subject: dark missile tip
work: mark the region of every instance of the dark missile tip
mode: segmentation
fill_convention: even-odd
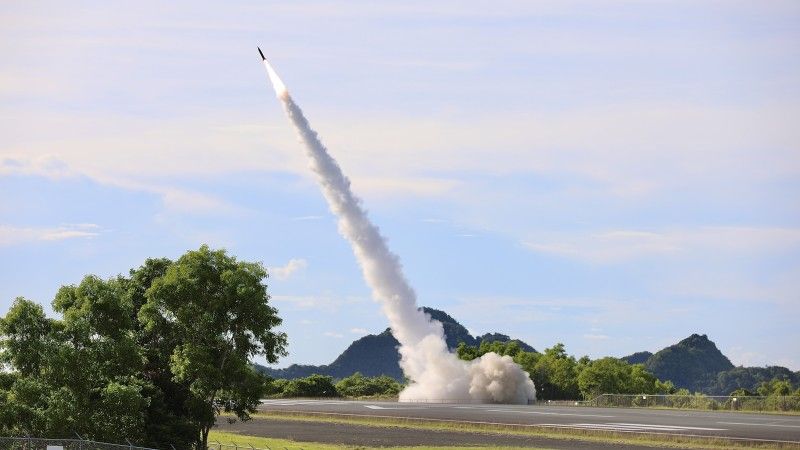
[[[262,58],[262,60],[266,60],[266,59],[263,53],[260,48],[261,47],[257,47],[258,50],[260,55]]]

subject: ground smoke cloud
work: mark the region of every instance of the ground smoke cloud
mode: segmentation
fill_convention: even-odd
[[[447,348],[441,323],[432,320],[417,307],[415,293],[403,275],[400,261],[388,248],[377,227],[370,222],[358,199],[351,190],[349,180],[345,177],[337,163],[330,155],[272,67],[264,59],[264,64],[277,95],[296,130],[310,160],[310,166],[317,176],[330,209],[338,218],[339,232],[350,242],[363,274],[375,297],[381,302],[395,338],[399,341],[400,365],[404,373],[410,380],[409,386],[400,393],[400,401],[463,401],[513,403],[527,403],[535,398],[535,387],[529,377],[510,357],[489,353],[471,362],[462,361]]]

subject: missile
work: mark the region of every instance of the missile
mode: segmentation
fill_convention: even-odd
[[[262,60],[274,89],[277,97],[282,100],[288,98],[288,91],[285,85],[264,55],[260,48],[261,47],[257,47]]]

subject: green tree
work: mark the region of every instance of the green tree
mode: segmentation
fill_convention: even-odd
[[[401,385],[394,379],[387,376],[365,377],[359,372],[356,373],[337,382],[335,388],[339,395],[351,397],[358,397],[382,395],[395,395],[399,393],[401,389]]]
[[[459,358],[466,361],[470,361],[475,359],[479,357],[479,351],[478,347],[468,345],[464,342],[460,342],[456,349],[456,353]]]
[[[792,394],[792,385],[790,381],[774,378],[772,380],[763,382],[758,386],[757,391],[758,395],[765,396],[788,396]]]
[[[736,397],[738,398],[751,396],[755,395],[752,392],[744,388],[737,388],[737,389],[733,391],[728,395],[731,397]]]
[[[23,376],[34,376],[39,374],[43,362],[46,358],[47,338],[51,330],[52,325],[51,321],[47,319],[41,306],[22,297],[17,297],[4,318],[0,322],[0,363],[11,366],[19,374]]]
[[[23,433],[36,436],[69,437],[76,431],[91,439],[118,442],[131,441],[161,448],[172,446],[182,450],[204,443],[219,411],[231,411],[244,420],[255,407],[264,389],[264,380],[251,369],[248,358],[262,354],[272,363],[285,352],[286,335],[271,330],[281,322],[269,301],[263,281],[267,274],[259,264],[239,262],[222,251],[211,251],[206,247],[186,253],[177,263],[166,259],[149,259],[127,277],[119,276],[104,280],[89,274],[77,285],[62,286],[53,301],[53,309],[63,317],[59,320],[46,318],[40,305],[19,297],[0,322],[0,432],[4,434]]]
[[[136,341],[144,358],[144,364],[142,372],[149,383],[143,386],[143,393],[149,400],[145,421],[146,433],[149,438],[150,445],[160,448],[166,448],[171,445],[181,448],[187,447],[197,440],[197,426],[186,413],[190,395],[188,382],[175,380],[170,365],[171,356],[174,350],[180,343],[180,337],[176,331],[166,323],[159,327],[147,327],[138,317],[142,308],[147,302],[146,293],[155,281],[164,275],[173,262],[165,258],[149,258],[140,267],[132,270],[124,281],[125,294],[133,308],[132,321],[136,329]]]
[[[578,383],[580,391],[584,398],[593,398],[601,394],[660,394],[674,392],[674,387],[671,382],[661,382],[655,376],[648,372],[642,364],[630,364],[623,360],[611,357],[606,357],[591,362],[585,366],[578,376]]]
[[[338,393],[333,383],[333,377],[314,374],[307,377],[290,380],[283,386],[283,395],[286,397],[337,397]]]
[[[535,362],[531,376],[537,388],[537,396],[543,399],[577,399],[579,394],[578,382],[579,366],[575,358],[567,354],[563,344],[559,343],[545,350],[541,357]]]
[[[145,293],[146,301],[139,313],[139,318],[145,326],[145,331],[173,337],[175,345],[170,356],[169,366],[175,380],[188,386],[188,415],[198,426],[197,442],[203,449],[207,445],[208,433],[222,411],[235,413],[238,418],[246,420],[257,407],[263,387],[263,378],[253,370],[249,362],[254,356],[262,356],[272,363],[285,353],[286,336],[272,330],[281,323],[276,310],[268,304],[269,297],[262,281],[268,276],[261,264],[238,261],[222,250],[212,251],[205,245],[198,250],[188,252],[167,268],[163,276],[156,278]]]

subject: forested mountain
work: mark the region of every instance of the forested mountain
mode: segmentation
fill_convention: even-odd
[[[648,351],[640,351],[642,352],[637,352],[627,356],[619,358],[631,364],[643,364],[654,354]]]
[[[701,392],[711,395],[728,395],[739,388],[755,393],[760,384],[774,379],[787,380],[794,386],[800,385],[800,372],[794,372],[784,367],[775,366],[765,367],[735,367],[706,335],[694,334],[676,344],[665,348],[654,354],[644,351],[621,358],[631,363],[643,363],[648,370],[661,380],[670,380],[678,388],[687,389],[692,392]]]
[[[694,334],[679,342],[654,353],[643,351],[619,358],[631,364],[643,364],[647,371],[663,381],[671,380],[675,387],[713,395],[727,395],[739,388],[755,393],[761,383],[775,379],[786,380],[796,387],[800,385],[800,372],[795,372],[783,367],[735,367],[731,362],[706,335]],[[283,369],[275,369],[256,365],[257,369],[275,378],[296,379],[314,374],[329,375],[338,379],[347,377],[357,372],[367,376],[387,375],[399,380],[404,379],[399,364],[398,343],[388,328],[378,335],[367,335],[355,341],[330,364],[318,366],[310,365],[292,365]],[[443,324],[448,346],[452,351],[461,342],[474,347],[480,346],[481,342],[517,342],[521,350],[528,352],[537,352],[531,345],[499,333],[489,333],[476,337],[471,335],[465,327],[445,312],[430,308],[423,308],[426,313]]]
[[[344,378],[358,372],[365,376],[387,375],[399,380],[403,379],[402,371],[399,366],[399,355],[397,351],[398,342],[388,329],[377,335],[370,334],[355,341],[340,355],[331,364],[318,366],[310,365],[292,365],[283,369],[275,369],[257,365],[256,368],[271,377],[292,379],[304,377],[314,374],[328,375],[338,378]],[[536,352],[534,348],[522,341],[512,339],[508,336],[497,333],[486,334],[480,337],[473,337],[465,327],[445,312],[424,306],[423,310],[434,319],[442,323],[448,347],[453,351],[461,341],[469,345],[479,345],[484,340],[491,342],[498,342],[516,341],[523,350]]]
[[[713,342],[708,339],[706,335],[693,334],[678,343],[660,350],[648,358],[644,363],[647,370],[662,380],[670,380],[677,388],[685,388],[691,391],[703,391],[710,383],[713,378],[720,372],[732,369],[735,367],[726,356],[722,354]]]
[[[800,386],[800,372],[793,372],[787,368],[778,366],[769,366],[767,367],[736,367],[732,369],[718,373],[707,384],[702,391],[710,394],[719,395],[727,395],[738,389],[744,389],[753,393],[757,393],[757,388],[761,383],[776,379],[789,381],[795,387]]]

